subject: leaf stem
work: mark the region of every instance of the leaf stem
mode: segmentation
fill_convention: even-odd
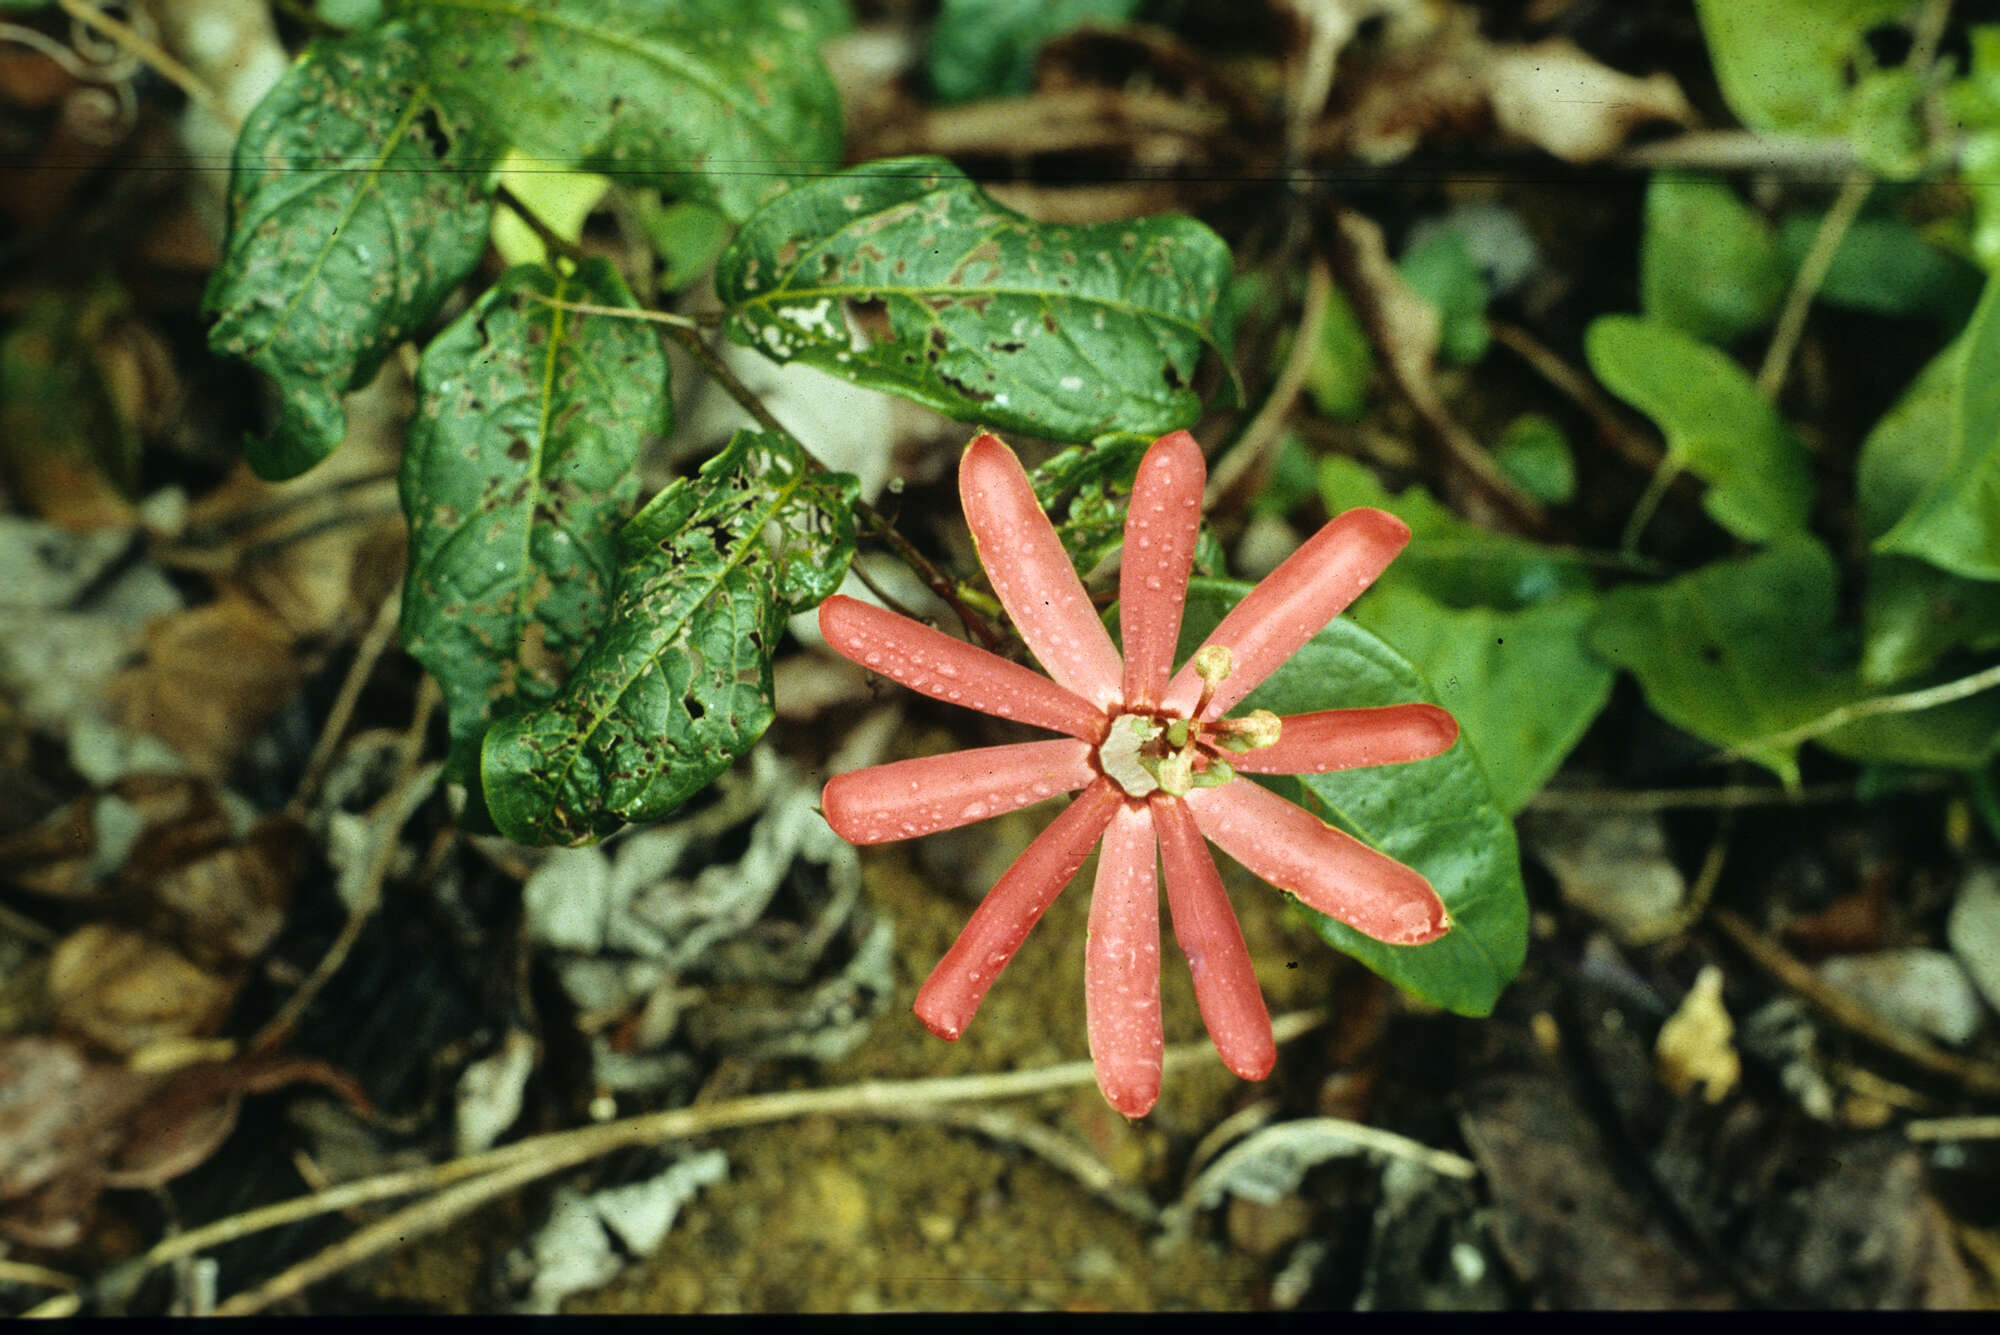
[[[1846,704],[1797,727],[1745,741],[1722,754],[1725,759],[1745,758],[1752,752],[1775,747],[1789,747],[1833,731],[1854,722],[1879,715],[1916,712],[1952,703],[2000,686],[2000,663],[1975,673],[1934,686],[1894,695],[1875,697]]]
[[[857,498],[852,507],[857,518],[907,565],[956,613],[968,631],[990,650],[998,650],[1004,642],[988,621],[964,602],[950,577],[920,552],[875,507]],[[668,331],[749,415],[762,426],[778,434],[797,447],[813,469],[824,472],[826,467],[798,437],[773,416],[758,396],[745,385],[697,332],[677,324],[668,324]]]
[[[1785,381],[1792,357],[1803,334],[1811,304],[1825,280],[1838,250],[1873,186],[1873,178],[1866,170],[1857,168],[1846,173],[1836,197],[1820,225],[1790,289],[1756,379],[1757,390],[1766,400],[1775,400]]]

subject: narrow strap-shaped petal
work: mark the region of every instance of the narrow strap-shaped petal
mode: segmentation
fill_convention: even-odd
[[[959,484],[962,503],[981,561],[1013,623],[1051,678],[1102,709],[1118,703],[1123,669],[1113,644],[1082,586],[1016,455],[996,437],[982,433],[969,444],[960,463]]]
[[[1440,937],[1451,926],[1443,902],[1423,875],[1320,821],[1316,817],[1250,781],[1240,780],[1189,793],[1186,800],[1202,833],[1259,877],[1297,896],[1306,906],[1341,921],[1370,937],[1394,945],[1418,945]]]
[[[840,594],[823,601],[818,622],[829,646],[856,663],[930,697],[1000,717],[1064,733],[1095,744],[1101,740],[1107,722],[1102,711],[1038,673],[900,615]]]
[[[1026,848],[986,896],[919,991],[914,1009],[919,1018],[934,1035],[953,1042],[961,1035],[987,991],[1038,920],[1082,864],[1124,799],[1108,779],[1098,778]]]
[[[1231,674],[1219,683],[1202,717],[1220,718],[1358,597],[1382,572],[1407,543],[1411,532],[1400,519],[1381,510],[1363,507],[1349,510],[1333,519],[1252,589],[1223,619],[1202,645],[1228,646],[1234,658]],[[1167,708],[1182,713],[1193,709],[1203,687],[1191,659],[1176,675],[1167,692]]]
[[[1229,756],[1230,763],[1240,772],[1283,774],[1316,773],[1406,762],[1430,757],[1448,750],[1458,737],[1458,723],[1448,711],[1430,704],[1406,704],[1385,707],[1328,710],[1282,718],[1279,740],[1269,747]]]
[[[1224,1064],[1243,1079],[1265,1079],[1275,1063],[1276,1051],[1268,1015],[1239,926],[1215,866],[1189,809],[1180,798],[1156,797],[1150,801],[1166,880],[1169,909],[1176,939],[1188,960],[1201,1016]]]
[[[1110,1105],[1127,1117],[1142,1117],[1156,1102],[1161,1086],[1163,1035],[1160,988],[1157,859],[1153,821],[1147,808],[1122,805],[1116,810],[1105,833],[1091,901],[1085,959],[1085,998],[1089,1045],[1099,1086]]]
[[[1142,458],[1131,493],[1121,559],[1120,615],[1124,654],[1123,701],[1128,710],[1156,707],[1166,691],[1180,629],[1198,530],[1206,467],[1199,446],[1187,431],[1178,431],[1157,439]]]
[[[834,832],[851,844],[866,845],[916,837],[997,816],[1054,795],[1083,788],[1098,776],[1090,762],[1091,746],[1079,740],[1068,738],[1013,745],[979,748],[885,764],[836,776],[825,787],[821,805]]]

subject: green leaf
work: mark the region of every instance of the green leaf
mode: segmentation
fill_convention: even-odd
[[[1729,186],[1717,180],[1656,173],[1646,193],[1641,260],[1641,307],[1648,318],[1708,342],[1724,344],[1770,323],[1784,294],[1787,280],[1769,225],[1738,198]]]
[[[1856,220],[1847,230],[1816,296],[1829,304],[1894,316],[1924,315],[1953,330],[1963,325],[1977,300],[1981,275],[1975,266],[1930,242],[1919,228],[1896,217],[1866,217]],[[1796,272],[1819,232],[1824,213],[1811,211],[1788,215],[1779,226],[1777,244],[1781,264],[1788,277]]]
[[[1869,63],[1864,38],[1868,31],[1911,14],[1918,0],[1696,0],[1696,8],[1725,101],[1746,126],[1766,132],[1826,133],[1841,129],[1849,101],[1851,70]]]
[[[1399,947],[1380,944],[1327,917],[1301,908],[1324,939],[1393,983],[1448,1011],[1469,1016],[1487,1015],[1525,958],[1527,910],[1513,825],[1495,801],[1478,761],[1467,746],[1456,746],[1441,756],[1410,763],[1281,780],[1276,786],[1310,810],[1426,875],[1441,896],[1454,923],[1447,935],[1425,946]],[[1317,636],[1246,699],[1239,710],[1265,708],[1284,714],[1421,701],[1433,698],[1417,670],[1376,637],[1343,617]],[[1249,585],[1198,579],[1191,584],[1180,647],[1185,655],[1249,589]]]
[[[1320,340],[1307,367],[1305,388],[1319,414],[1333,421],[1356,421],[1364,414],[1374,370],[1373,346],[1353,306],[1338,286],[1330,289],[1318,336]]]
[[[476,770],[479,742],[493,718],[548,705],[605,621],[619,557],[619,533],[639,494],[636,459],[647,437],[671,429],[667,360],[652,330],[637,322],[558,310],[536,298],[633,307],[631,294],[607,262],[591,259],[569,279],[536,265],[512,269],[427,347],[416,373],[419,402],[402,468],[401,493],[412,537],[402,614],[404,647],[440,681],[450,720],[450,772],[461,780]]]
[[[1864,633],[1861,666],[1862,680],[1878,686],[1898,682],[1929,669],[1953,649],[2000,647],[2000,584],[1965,578],[1911,557],[1876,552],[1870,555],[1862,611]],[[1945,349],[1922,370],[1895,406],[1875,426],[1863,444],[1857,469],[1856,493],[1863,530],[1874,539],[1892,530],[1949,466],[1953,415],[1959,398],[1964,349],[1962,340]]]
[[[1876,551],[1914,557],[1967,578],[2000,581],[2000,284],[1990,281],[1961,340],[1960,362],[1947,433],[1930,480],[1897,523],[1875,543]]]
[[[940,102],[958,102],[975,98],[1012,95],[1030,91],[1037,53],[1046,42],[1087,22],[1118,23],[1129,20],[1139,7],[1139,0],[943,0],[932,28],[925,65],[932,88]]]
[[[752,217],[720,258],[715,277],[731,337],[780,362],[801,361],[870,388],[896,393],[961,420],[1080,442],[1114,429],[1153,436],[1192,423],[1201,408],[1191,384],[1213,306],[1230,272],[1229,250],[1213,232],[1190,218],[1167,216],[1090,226],[1041,225],[1003,208],[942,158],[912,158],[876,163],[795,189]]]
[[[853,553],[853,477],[814,474],[796,447],[774,434],[744,430],[693,479],[673,483],[633,518],[620,533],[620,566],[608,622],[554,701],[540,709],[500,719],[488,732],[480,756],[484,793],[497,828],[517,842],[578,844],[601,838],[628,822],[658,819],[701,790],[760,737],[773,718],[771,655],[788,616],[817,604],[838,587]]]
[[[1585,351],[1594,373],[1609,389],[1654,420],[1667,439],[1667,465],[1689,471],[1708,483],[1703,506],[1718,524],[1746,541],[1763,542],[1803,531],[1813,495],[1805,448],[1736,363],[1719,351],[1659,323],[1626,316],[1606,316],[1594,321],[1585,335]]]
[[[1522,490],[1545,505],[1563,505],[1575,500],[1576,486],[1573,452],[1566,436],[1554,420],[1543,415],[1531,413],[1516,418],[1505,428],[1493,451],[1496,464]]]
[[[1491,338],[1484,314],[1491,294],[1488,284],[1462,230],[1446,225],[1430,231],[1404,253],[1397,266],[1406,285],[1439,312],[1438,351],[1447,362],[1462,365],[1474,363],[1484,355]]]
[[[1425,669],[1441,703],[1459,719],[1463,736],[1484,764],[1497,804],[1510,814],[1520,810],[1562,762],[1605,703],[1614,673],[1588,650],[1585,632],[1597,606],[1591,574],[1571,555],[1473,526],[1447,510],[1419,486],[1391,497],[1367,467],[1335,455],[1321,462],[1322,496],[1330,513],[1365,504],[1397,513],[1413,529],[1410,545],[1347,614]]]
[[[1894,556],[1873,556],[1868,563],[1863,613],[1864,634],[1861,667],[1862,680],[1877,686],[1899,682],[1932,668],[1947,654],[1960,648],[1983,650],[2000,647],[2000,584],[1963,579],[1920,561]]]
[[[1527,540],[1486,530],[1457,517],[1418,485],[1392,496],[1369,468],[1344,456],[1327,456],[1320,464],[1321,497],[1330,515],[1361,505],[1384,509],[1402,519],[1412,529],[1412,540],[1383,578],[1411,585],[1445,606],[1513,610],[1595,588],[1588,570],[1574,555],[1546,548]]]
[[[1356,603],[1347,616],[1414,662],[1422,663],[1435,691],[1435,699],[1458,719],[1464,740],[1482,761],[1496,806],[1510,815],[1520,812],[1553,775],[1606,704],[1616,672],[1589,650],[1587,633],[1599,607],[1596,596],[1574,595],[1515,611],[1446,607],[1411,586],[1385,578]]]
[[[281,418],[269,440],[250,442],[248,461],[266,479],[290,478],[310,468],[335,448],[346,433],[340,394],[367,384],[391,349],[426,325],[485,249],[491,212],[482,174],[492,150],[471,119],[434,93],[405,29],[392,27],[313,45],[254,110],[236,144],[229,199],[230,222],[224,257],[204,293],[204,310],[218,317],[208,336],[210,349],[248,362],[277,382],[282,398]]]
[[[1598,654],[1635,673],[1653,711],[1677,727],[1720,746],[1731,747],[1802,725],[1851,700],[1857,694],[1852,672],[1820,666],[1835,617],[1837,569],[1825,550],[1809,538],[1793,536],[1741,561],[1718,562],[1660,585],[1622,587],[1607,595],[1590,641]],[[1789,787],[1798,784],[1797,746],[1765,746],[1748,756],[1774,771]]]
[[[457,96],[480,108],[496,131],[527,157],[657,185],[715,205],[738,222],[800,175],[831,170],[842,160],[839,96],[816,48],[843,16],[845,8],[797,0],[421,0],[399,0],[399,9],[418,18],[435,76]]]

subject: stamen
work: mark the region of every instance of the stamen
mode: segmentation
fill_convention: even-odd
[[[1215,744],[1234,753],[1240,753],[1268,748],[1279,741],[1282,730],[1282,721],[1272,711],[1260,709],[1239,718],[1223,720],[1212,726]]]

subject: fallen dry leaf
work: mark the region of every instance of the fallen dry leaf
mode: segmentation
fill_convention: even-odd
[[[166,944],[131,930],[94,922],[78,929],[58,943],[51,956],[48,987],[56,1008],[57,1027],[83,1037],[108,1051],[126,1056],[163,1040],[212,1035],[220,1026],[238,991],[239,982],[205,970]]]
[[[1662,1026],[1655,1045],[1655,1067],[1663,1085],[1679,1097],[1700,1085],[1705,1103],[1719,1104],[1735,1087],[1741,1075],[1741,1060],[1733,1045],[1734,1025],[1722,1001],[1723,974],[1717,966],[1705,966],[1677,1010]]]
[[[293,637],[272,613],[243,595],[231,593],[212,603],[157,620],[146,632],[144,661],[118,675],[107,691],[119,722],[153,734],[172,745],[197,773],[221,779],[245,745],[296,690],[300,673],[292,651]]]

